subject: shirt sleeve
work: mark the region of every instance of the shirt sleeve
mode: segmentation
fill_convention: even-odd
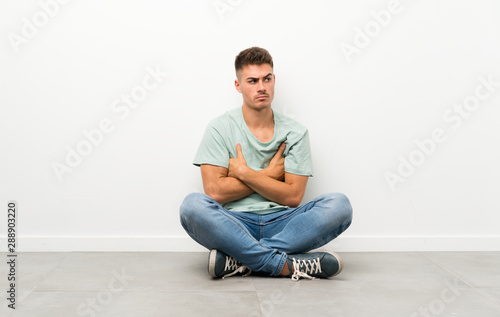
[[[305,176],[313,176],[313,168],[310,147],[309,134],[307,129],[303,134],[293,137],[289,138],[287,143],[288,151],[285,151],[285,172]]]
[[[205,131],[204,135],[200,144],[194,160],[193,164],[197,166],[204,164],[219,166],[227,168],[229,167],[229,153],[227,149],[226,144],[221,134],[220,128],[217,128],[215,121],[211,121],[208,125]]]

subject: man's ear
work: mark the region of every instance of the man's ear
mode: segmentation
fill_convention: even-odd
[[[238,79],[235,79],[235,87],[237,91],[241,93],[241,87]]]

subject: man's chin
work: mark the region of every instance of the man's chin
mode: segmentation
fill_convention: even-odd
[[[257,102],[251,105],[249,105],[250,108],[255,110],[262,111],[260,110],[265,110],[271,108],[271,103],[268,101],[264,102]]]

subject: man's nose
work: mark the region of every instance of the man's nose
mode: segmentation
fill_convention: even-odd
[[[258,84],[257,89],[258,87],[258,92],[265,92],[265,87],[263,81],[259,81]]]

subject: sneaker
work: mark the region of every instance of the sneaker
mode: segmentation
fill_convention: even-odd
[[[222,277],[222,279],[234,275],[238,273],[245,273],[242,277],[248,276],[252,271],[247,267],[243,265],[233,257],[229,256],[222,252],[215,249],[211,249],[209,256],[209,262],[208,269],[209,273],[212,277],[217,278]],[[248,270],[247,274],[244,272]]]
[[[327,251],[322,251],[320,252],[301,254],[288,255],[287,262],[291,277],[293,281],[298,281],[301,277],[309,279],[322,278],[326,278],[334,276],[340,273],[343,267],[342,259],[335,253]]]

